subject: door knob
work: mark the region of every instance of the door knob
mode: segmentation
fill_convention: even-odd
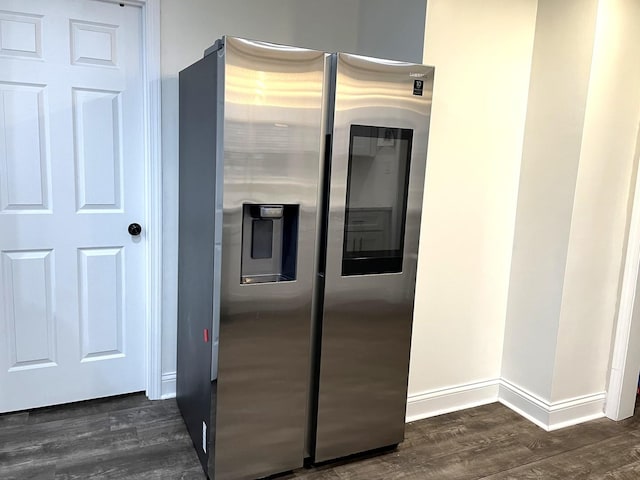
[[[137,223],[131,223],[128,227],[128,233],[133,236],[138,236],[140,235],[142,231],[142,226]]]

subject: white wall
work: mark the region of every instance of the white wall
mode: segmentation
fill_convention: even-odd
[[[522,147],[536,12],[536,0],[428,0],[427,11],[424,62],[436,66],[434,95],[422,222],[409,389],[410,398],[409,417],[416,418],[434,413],[440,408],[451,409],[469,402],[490,401],[497,393],[497,385],[485,389],[478,398],[464,396],[480,381],[496,382],[500,375],[502,349],[520,160]],[[443,407],[437,399],[449,395]]]
[[[505,337],[503,375],[507,380],[546,400],[550,400],[561,303],[575,188],[579,163],[595,31],[597,0],[539,0],[523,152]]]
[[[634,0],[539,0],[538,14],[522,165],[503,361],[503,377],[510,385],[510,397],[525,414],[546,428],[554,429],[603,415],[607,378],[629,216],[628,206],[633,175],[640,110],[640,65],[632,59],[640,58],[640,35],[636,26],[640,20],[640,5]]]
[[[599,5],[591,72],[570,236],[559,328],[551,400],[556,401],[604,391],[606,387],[612,334],[617,305],[628,215],[628,204],[633,176],[637,134],[640,121],[640,62],[631,59],[640,59],[640,3],[634,0],[600,0]],[[636,364],[634,369],[637,377],[640,364]]]
[[[165,377],[164,392],[170,395],[173,385],[176,362],[177,272],[177,247],[178,83],[177,75],[179,71],[202,57],[203,51],[221,36],[227,34],[329,51],[341,51],[380,56],[402,52],[404,47],[415,56],[421,51],[424,34],[424,5],[415,0],[401,6],[394,5],[394,14],[385,24],[385,29],[380,30],[379,18],[372,11],[368,0],[271,0],[267,2],[259,0],[161,0],[162,76],[162,130],[164,209],[163,227],[164,241],[162,357],[162,370]],[[365,38],[366,52],[360,49],[358,38]],[[371,44],[380,34],[385,36],[384,42]],[[403,27],[407,24],[414,25],[410,32]]]

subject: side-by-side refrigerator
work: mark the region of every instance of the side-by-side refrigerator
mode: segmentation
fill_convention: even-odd
[[[433,67],[339,53],[334,54],[225,36],[205,52],[205,57],[180,73],[179,264],[177,401],[208,478],[219,480],[255,479],[299,468],[306,462],[321,462],[396,444],[403,440],[418,244],[434,72]]]

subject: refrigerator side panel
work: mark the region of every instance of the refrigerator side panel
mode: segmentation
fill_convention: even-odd
[[[217,480],[228,480],[258,478],[303,466],[308,389],[312,299],[315,263],[318,186],[322,147],[321,130],[325,53],[227,37],[225,42],[224,169],[222,257],[215,472]]]
[[[177,397],[177,401],[200,460],[206,472],[209,456],[214,457],[208,440],[213,438],[210,419],[211,403],[211,337],[213,326],[214,218],[216,164],[215,160],[216,142],[216,68],[215,55],[201,60],[179,73],[179,247],[178,292]]]
[[[399,443],[403,440],[418,247],[434,71],[432,67],[374,59],[338,53],[327,241],[326,279],[321,346],[315,461],[323,461]]]

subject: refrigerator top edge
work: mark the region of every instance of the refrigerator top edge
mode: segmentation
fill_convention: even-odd
[[[307,48],[287,45],[278,43],[232,36],[224,35],[208,48],[204,52],[204,57],[219,51],[225,47],[228,41],[239,45],[243,44],[253,47],[259,47],[275,51],[320,53],[322,51]],[[424,67],[434,70],[433,66],[417,63],[398,60],[394,60],[378,57],[357,54],[345,52],[322,52],[327,56],[336,55],[342,57],[347,57],[353,59],[354,61],[369,62],[398,67]]]
[[[235,46],[238,48],[250,50],[258,48],[267,51],[271,51],[277,54],[277,52],[297,52],[303,54],[306,52],[311,54],[328,53],[317,50],[277,43],[225,35],[214,42],[214,44],[205,50],[203,56],[205,57],[231,45]]]
[[[345,52],[337,52],[337,56],[342,59],[348,59],[354,63],[374,63],[387,66],[401,68],[401,67],[418,68],[424,68],[433,70],[435,67],[429,65],[411,62],[387,59],[386,58],[369,56],[356,54]]]

